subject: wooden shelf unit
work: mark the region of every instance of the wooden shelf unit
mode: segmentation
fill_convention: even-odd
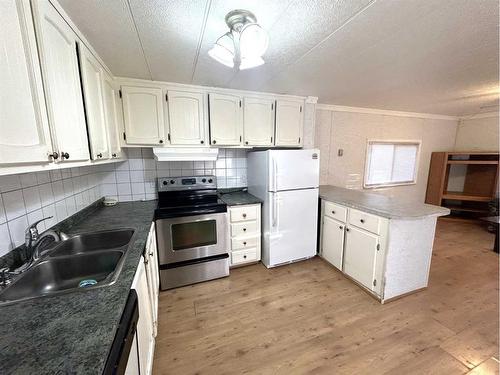
[[[496,197],[499,172],[499,153],[495,152],[433,152],[431,159],[426,196],[426,203],[450,208],[452,215],[458,215],[472,217],[486,216],[489,212],[487,204]]]

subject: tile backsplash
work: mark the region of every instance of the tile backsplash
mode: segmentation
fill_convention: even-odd
[[[27,226],[43,218],[53,217],[41,223],[37,227],[42,231],[61,221],[87,206],[101,197],[100,188],[100,177],[103,167],[110,168],[106,165],[98,165],[63,169],[44,172],[35,172],[16,175],[0,176],[0,257],[24,242],[24,233]]]
[[[121,201],[152,199],[157,199],[157,188],[156,181],[157,177],[168,177],[202,175],[216,175],[218,188],[239,187],[247,186],[246,150],[236,149],[219,149],[218,160],[214,162],[200,161],[162,162],[155,161],[152,150],[147,148],[130,148],[126,150],[129,160],[112,165],[114,169],[105,173],[102,181],[101,192],[103,196],[115,198]]]
[[[214,162],[193,161],[185,162],[156,162],[152,150],[147,148],[130,148],[125,150],[129,160],[116,163],[79,167],[43,172],[36,172],[5,176],[0,176],[0,257],[24,242],[24,233],[27,226],[40,219],[53,216],[38,225],[41,232],[86,207],[103,196],[116,198],[120,201],[157,199],[156,177],[166,177],[200,175],[216,175],[219,188],[247,186],[246,150],[236,149],[220,149],[218,160]]]

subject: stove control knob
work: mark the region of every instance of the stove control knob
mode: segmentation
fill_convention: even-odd
[[[207,181],[204,177],[202,180],[202,183],[205,183]]]
[[[175,180],[171,179],[173,180],[170,180],[170,184],[175,184]]]
[[[163,183],[163,185],[167,185],[169,183],[165,180],[161,183]]]
[[[210,178],[208,181],[208,183],[212,183],[214,181]]]

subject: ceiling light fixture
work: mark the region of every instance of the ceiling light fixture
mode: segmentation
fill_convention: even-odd
[[[264,61],[262,57],[266,51],[268,46],[268,36],[265,30],[258,24],[255,15],[246,10],[233,10],[226,15],[225,21],[230,30],[217,39],[213,47],[207,54],[220,63],[231,68],[236,65],[240,70],[248,69],[262,65]]]

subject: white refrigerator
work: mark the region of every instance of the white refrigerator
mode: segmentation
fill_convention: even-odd
[[[316,255],[318,207],[319,169],[319,149],[306,149],[304,150],[273,150],[249,152],[247,158],[247,170],[248,192],[264,201],[262,211],[263,238],[262,249],[262,263],[269,268],[309,258]]]

